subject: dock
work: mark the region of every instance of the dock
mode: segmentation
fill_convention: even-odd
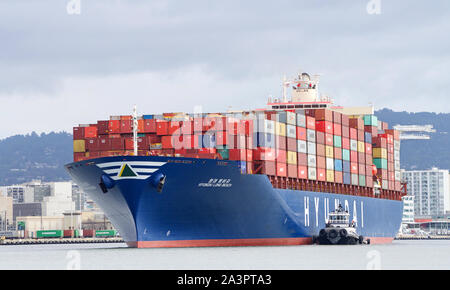
[[[395,240],[450,240],[450,235],[427,235],[429,236],[424,235],[420,236],[416,235],[399,235],[395,237]]]
[[[0,240],[0,245],[30,245],[51,244],[74,244],[97,243],[124,243],[123,239],[119,237],[113,237],[111,238],[56,238],[34,239],[6,239]]]

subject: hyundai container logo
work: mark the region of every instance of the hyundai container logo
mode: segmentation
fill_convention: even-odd
[[[199,182],[198,187],[231,187],[232,185],[231,183],[231,179],[211,179],[206,183],[200,183]]]
[[[158,170],[163,165],[167,162],[160,162],[138,161],[132,161],[124,162],[109,162],[96,164],[102,171],[114,180],[125,179],[146,179],[150,177],[152,173]]]

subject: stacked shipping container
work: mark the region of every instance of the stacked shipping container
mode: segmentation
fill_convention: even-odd
[[[358,116],[349,116],[327,109],[308,109],[291,111],[260,111],[237,114],[205,114],[200,116],[177,113],[158,115],[144,115],[138,118],[138,155],[157,155],[234,160],[239,162],[242,173],[268,175],[274,187],[301,189],[363,195],[372,193],[374,182],[380,182],[384,191],[393,191],[380,197],[398,199],[400,190],[399,135],[397,131],[388,129],[386,123],[379,122],[374,115]],[[92,158],[133,154],[133,122],[131,116],[113,116],[107,121],[98,121],[97,124],[83,125],[74,128],[74,160],[78,161]],[[372,171],[373,163],[378,169],[375,177]]]

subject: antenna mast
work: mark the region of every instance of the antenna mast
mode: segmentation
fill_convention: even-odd
[[[138,129],[137,112],[136,105],[134,105],[133,114],[133,140],[134,156],[137,156],[138,154],[137,134]]]

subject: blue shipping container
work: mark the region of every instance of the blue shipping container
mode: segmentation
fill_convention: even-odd
[[[275,148],[275,138],[273,134],[267,133],[254,133],[253,139],[254,145],[255,146],[260,147],[264,147]]]
[[[337,171],[343,171],[343,165],[342,160],[336,159],[334,161],[334,170]]]
[[[345,161],[344,159],[343,164],[343,171],[346,173],[350,173],[350,161]]]

